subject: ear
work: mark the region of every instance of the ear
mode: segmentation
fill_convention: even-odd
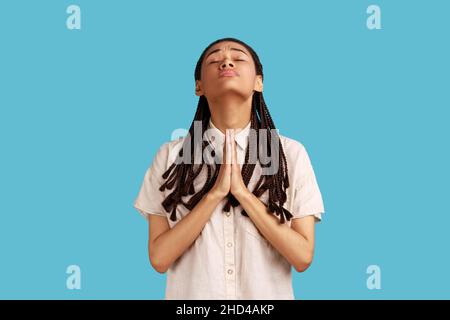
[[[202,89],[201,82],[200,80],[196,80],[195,85],[195,94],[198,96],[202,96],[204,93]]]
[[[254,89],[255,91],[262,92],[263,90],[263,85],[262,76],[260,75],[256,75],[256,77]]]

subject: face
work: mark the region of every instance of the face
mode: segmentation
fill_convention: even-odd
[[[250,52],[243,46],[237,43],[229,41],[225,41],[216,44],[207,50],[203,60],[201,70],[201,80],[196,80],[196,96],[204,95],[209,100],[228,94],[232,94],[241,95],[244,99],[252,95],[254,91],[262,92],[263,87],[261,75],[256,75],[255,64]]]

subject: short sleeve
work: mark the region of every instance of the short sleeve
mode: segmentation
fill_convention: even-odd
[[[148,219],[148,215],[151,214],[167,217],[167,214],[161,202],[165,199],[164,192],[159,190],[160,185],[164,182],[162,176],[165,171],[168,157],[168,151],[169,144],[167,143],[161,146],[154,157],[152,162],[145,174],[139,191],[134,203],[134,207],[144,218]]]
[[[304,146],[299,143],[300,148],[299,148],[295,162],[295,164],[294,190],[292,210],[293,218],[302,218],[306,216],[313,215],[316,217],[315,221],[319,223],[322,219],[322,215],[325,211],[321,192],[319,188],[312,164],[311,163],[309,156]]]

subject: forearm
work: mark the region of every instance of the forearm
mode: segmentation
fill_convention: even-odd
[[[197,238],[207,222],[208,222],[212,213],[222,199],[213,193],[210,192],[206,194],[190,212],[190,213],[186,215],[173,227],[156,238],[152,245],[151,254],[150,258],[158,268],[164,272],[188,249]]]
[[[312,260],[314,252],[314,248],[312,243],[302,235],[291,228],[287,223],[283,224],[279,223],[279,219],[272,214],[268,214],[266,205],[258,198],[250,192],[245,192],[240,195],[235,196],[241,205],[255,225],[262,234],[280,254],[284,256],[297,271],[303,271],[309,266]]]

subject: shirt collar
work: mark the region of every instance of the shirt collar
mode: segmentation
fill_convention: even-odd
[[[210,117],[208,125],[208,130],[206,131],[206,135],[209,142],[213,144],[214,148],[223,148],[223,144],[225,139],[225,135],[215,126]],[[235,140],[238,146],[243,150],[245,150],[248,144],[248,138],[250,130],[251,122],[249,120],[248,124],[237,133],[235,135]]]

